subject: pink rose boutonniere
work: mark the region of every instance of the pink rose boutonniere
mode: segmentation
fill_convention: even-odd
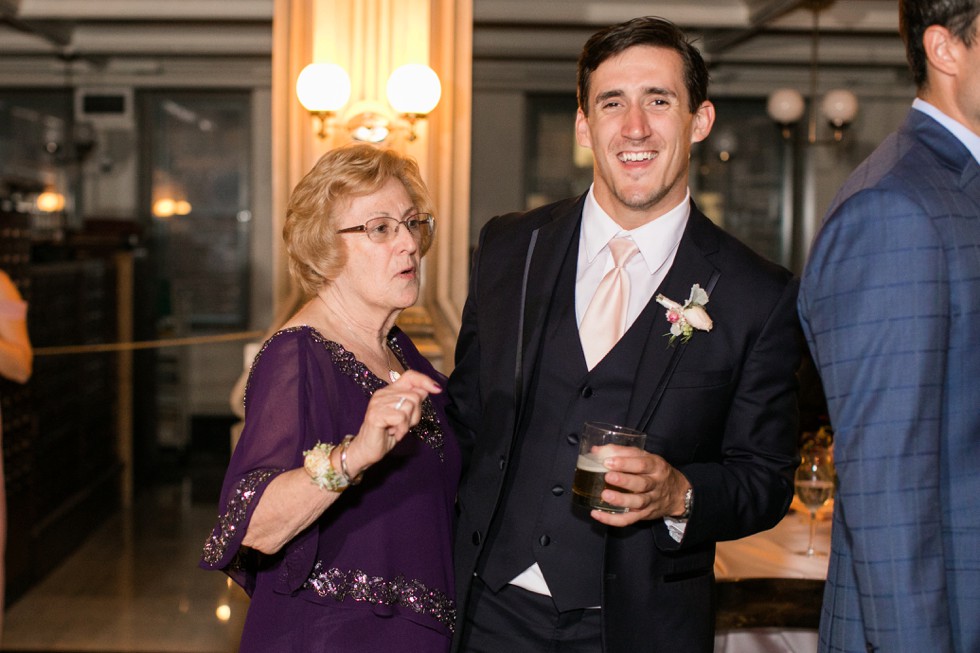
[[[656,295],[656,301],[667,309],[666,317],[671,326],[669,333],[664,335],[670,335],[669,346],[673,345],[679,337],[683,344],[689,341],[695,330],[710,332],[714,324],[704,307],[709,301],[708,294],[697,284],[693,284],[689,299],[682,305],[660,294]]]

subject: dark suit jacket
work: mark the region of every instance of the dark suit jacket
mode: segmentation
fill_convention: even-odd
[[[710,222],[694,205],[673,265],[659,291],[679,303],[686,300],[693,284],[713,285],[707,310],[715,322],[712,332],[695,332],[689,343],[667,346],[668,321],[660,311],[638,357],[641,361],[626,422],[647,432],[647,449],[660,454],[687,476],[695,490],[694,511],[681,544],[671,539],[661,519],[607,532],[603,568],[603,629],[606,653],[710,650],[713,619],[710,597],[715,541],[738,538],[773,526],[784,515],[793,496],[792,472],[796,464],[797,423],[795,374],[801,343],[795,309],[797,285],[788,272],[762,259]],[[481,232],[456,352],[456,366],[449,383],[450,408],[468,465],[459,493],[460,518],[457,534],[457,591],[463,616],[467,592],[494,512],[500,501],[504,468],[522,412],[535,410],[527,403],[544,322],[562,260],[578,230],[584,196],[529,211],[495,218]]]
[[[851,652],[980,652],[980,371],[980,166],[963,144],[929,115],[913,109],[900,129],[885,140],[849,178],[835,200],[811,252],[800,295],[800,310],[815,362],[822,377],[835,430],[834,455],[839,481],[832,534],[832,553],[821,621],[820,650]]]

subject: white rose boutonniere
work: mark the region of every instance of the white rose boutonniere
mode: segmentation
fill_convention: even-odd
[[[688,300],[683,305],[667,298],[661,294],[657,294],[656,301],[667,309],[666,317],[671,326],[669,333],[664,335],[670,335],[669,346],[673,345],[678,338],[685,344],[689,341],[695,330],[710,332],[713,326],[713,322],[704,307],[709,301],[708,294],[697,284],[693,284]]]

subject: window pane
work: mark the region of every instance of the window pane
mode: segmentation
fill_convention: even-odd
[[[691,180],[692,196],[706,215],[761,255],[773,261],[787,263],[788,250],[784,252],[781,209],[782,165],[785,150],[777,129],[766,113],[764,99],[715,99],[716,121],[707,139],[692,150]]]
[[[153,93],[144,96],[144,110],[149,128],[151,183],[148,193],[152,217],[160,297],[161,329],[186,333],[195,329],[242,328],[247,320],[249,234],[250,230],[250,132],[249,97],[245,94]]]

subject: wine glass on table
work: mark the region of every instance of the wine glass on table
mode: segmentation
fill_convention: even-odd
[[[800,466],[796,470],[794,483],[796,495],[807,509],[809,513],[809,536],[807,549],[799,554],[810,557],[827,554],[815,551],[814,545],[817,511],[833,496],[835,472],[828,451],[822,448],[814,447],[803,454]]]

